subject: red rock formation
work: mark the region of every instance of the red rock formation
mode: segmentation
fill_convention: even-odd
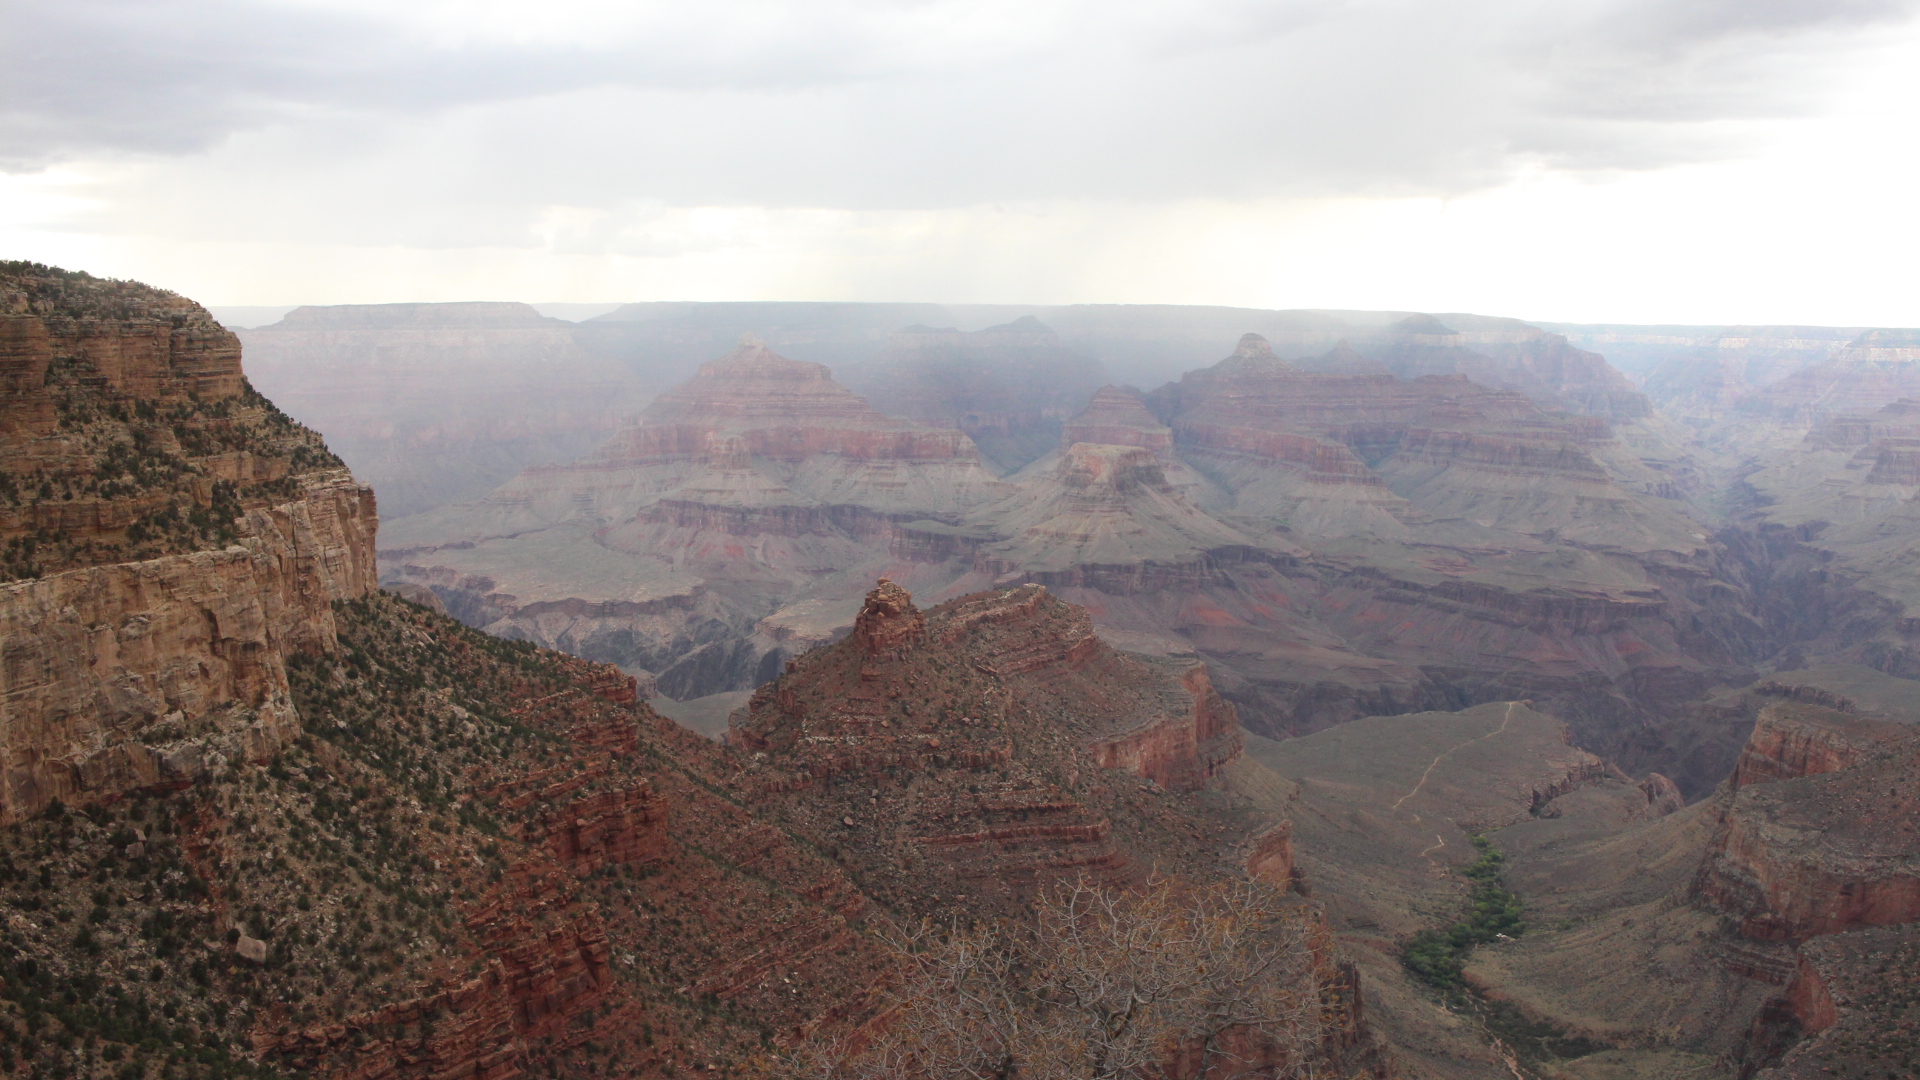
[[[1070,446],[1075,443],[1087,443],[1141,447],[1165,458],[1173,448],[1172,431],[1156,419],[1147,408],[1144,395],[1130,387],[1119,387],[1108,385],[1096,391],[1087,407],[1065,424],[1062,435],[1062,445]]]
[[[597,792],[551,809],[522,833],[528,843],[546,843],[557,860],[575,874],[588,873],[607,865],[631,865],[662,856],[667,844],[668,814],[663,800],[646,784],[635,787]]]
[[[1686,807],[1686,799],[1674,781],[1659,773],[1650,773],[1639,785],[1648,799],[1648,817],[1663,817],[1680,811]]]
[[[925,638],[926,618],[913,604],[909,592],[883,577],[867,596],[864,606],[855,621],[853,639],[868,657],[894,656],[911,648]]]
[[[1206,785],[1241,749],[1240,727],[1232,707],[1214,689],[1206,665],[1194,662],[1181,676],[1181,684],[1192,694],[1193,708],[1189,715],[1169,715],[1122,734],[1093,742],[1090,747],[1096,762],[1103,767],[1123,769],[1148,778],[1168,788],[1190,791]]]
[[[1296,856],[1291,821],[1284,821],[1256,838],[1246,861],[1246,869],[1249,876],[1280,888],[1290,889],[1295,887]]]
[[[1858,716],[1832,708],[1795,702],[1772,705],[1762,709],[1729,783],[1735,788],[1838,771],[1857,765],[1885,744],[1905,737],[1909,733],[1902,726]]]
[[[10,703],[0,723],[0,825],[32,813],[55,799],[82,806],[142,788],[182,786],[231,761],[261,759],[298,733],[284,668],[289,654],[333,648],[333,601],[363,596],[373,588],[373,494],[336,465],[315,436],[292,424],[246,386],[237,341],[190,300],[149,287],[15,264],[0,277],[0,471],[38,489],[10,491],[0,514],[12,582],[0,586],[1,693]]]
[[[857,856],[876,880],[899,881],[900,895],[1013,894],[1066,874],[1130,875],[1137,865],[1127,851],[1140,841],[1132,826],[1119,828],[1114,814],[1145,790],[1197,790],[1239,752],[1239,730],[1232,708],[1213,690],[1203,665],[1146,661],[1116,653],[1098,640],[1085,613],[1033,585],[954,600],[920,615],[899,587],[886,583],[872,592],[852,639],[799,659],[782,678],[760,690],[727,735],[730,743],[755,755],[755,789]],[[938,863],[899,862],[898,844],[907,844]],[[1155,782],[1151,789],[1117,778],[1128,773]]]
[[[1738,772],[1741,782],[1723,797],[1720,830],[1696,881],[1696,894],[1739,919],[1741,932],[1756,939],[1800,941],[1859,928],[1920,920],[1920,842],[1910,824],[1920,812],[1920,782],[1913,771],[1920,762],[1920,738],[1910,729],[1872,721],[1815,706],[1782,704],[1765,709]]]

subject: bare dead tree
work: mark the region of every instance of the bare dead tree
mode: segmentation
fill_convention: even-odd
[[[928,922],[896,934],[890,941],[905,971],[888,1022],[862,1047],[814,1045],[803,1049],[805,1074],[823,1080],[888,1077],[933,1080],[1222,1080],[1257,1077],[1278,1080],[1306,1076],[1319,1038],[1322,1005],[1305,921],[1275,890],[1254,881],[1199,887],[1161,878],[1136,891],[1077,882],[1042,895],[1031,920],[940,926]]]

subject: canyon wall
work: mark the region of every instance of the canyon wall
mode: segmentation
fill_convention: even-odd
[[[841,385],[824,366],[785,358],[755,337],[659,399],[600,449],[572,464],[532,469],[480,502],[389,524],[383,544],[383,580],[432,587],[449,610],[480,627],[620,664],[678,699],[751,689],[797,653],[847,631],[867,581],[885,576],[935,601],[1020,582],[1044,584],[1091,611],[1100,630],[1162,654],[1197,653],[1252,728],[1274,734],[1311,730],[1358,716],[1533,694],[1550,700],[1594,746],[1617,747],[1644,718],[1737,673],[1745,660],[1743,594],[1716,581],[1718,552],[1677,492],[1680,482],[1620,433],[1644,413],[1600,359],[1520,325],[1407,321],[1377,331],[1417,377],[1402,377],[1345,346],[1294,363],[1259,335],[1245,335],[1230,358],[1151,393],[1106,386],[1060,423],[1054,447],[1009,476],[996,477],[953,415],[929,424],[890,416]],[[984,345],[957,331],[915,331],[942,350],[1026,349],[1046,328],[1013,324],[984,331]],[[915,351],[891,375],[951,412]],[[1510,372],[1513,389],[1490,388],[1461,373],[1462,367]],[[1597,415],[1570,414],[1583,394]]]
[[[0,586],[0,709],[0,823],[17,821],[57,801],[81,806],[142,789],[183,786],[233,763],[268,756],[298,733],[285,670],[290,655],[333,648],[332,603],[374,590],[374,495],[346,472],[315,437],[254,393],[241,370],[239,344],[200,307],[164,291],[20,263],[0,269],[0,338],[5,344],[0,455],[7,486],[0,524],[14,581]]]

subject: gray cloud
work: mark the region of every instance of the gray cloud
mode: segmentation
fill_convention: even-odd
[[[1453,193],[1500,182],[1527,164],[1602,170],[1650,168],[1739,150],[1739,123],[1818,110],[1829,82],[1855,52],[1912,15],[1916,0],[1350,0],[1046,3],[996,9],[949,3],[780,2],[666,5],[595,32],[508,40],[338,9],[250,0],[0,0],[0,162],[15,172],[78,159],[213,156],[222,175],[196,174],[191,183],[249,185],[258,212],[391,202],[404,220],[375,213],[327,227],[418,243],[522,240],[538,207],[724,204],[905,209],[1058,198],[1156,199],[1338,193]],[[182,209],[182,230],[220,231]],[[163,189],[118,211],[146,215]]]

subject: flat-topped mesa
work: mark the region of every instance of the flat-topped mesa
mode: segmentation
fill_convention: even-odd
[[[1063,430],[1062,446],[1084,443],[1140,447],[1164,458],[1172,451],[1173,431],[1157,420],[1147,408],[1145,395],[1135,388],[1108,385],[1097,391],[1085,409],[1065,423]]]
[[[456,328],[537,327],[566,326],[564,322],[543,316],[529,304],[514,302],[481,302],[406,303],[348,305],[302,306],[286,314],[272,329],[294,331],[398,329],[403,328]]]
[[[924,639],[926,630],[926,617],[913,603],[909,592],[888,579],[881,578],[874,589],[867,594],[864,605],[855,621],[852,638],[869,658],[898,655]]]
[[[871,407],[866,400],[833,380],[829,367],[815,363],[790,360],[775,353],[757,337],[747,333],[733,353],[701,365],[695,378],[661,394],[637,419],[588,460],[613,463],[705,455],[716,432],[742,439],[754,456],[792,464],[818,454],[835,454],[854,459],[893,460],[975,460],[978,451],[960,430],[931,428],[885,415]]]

